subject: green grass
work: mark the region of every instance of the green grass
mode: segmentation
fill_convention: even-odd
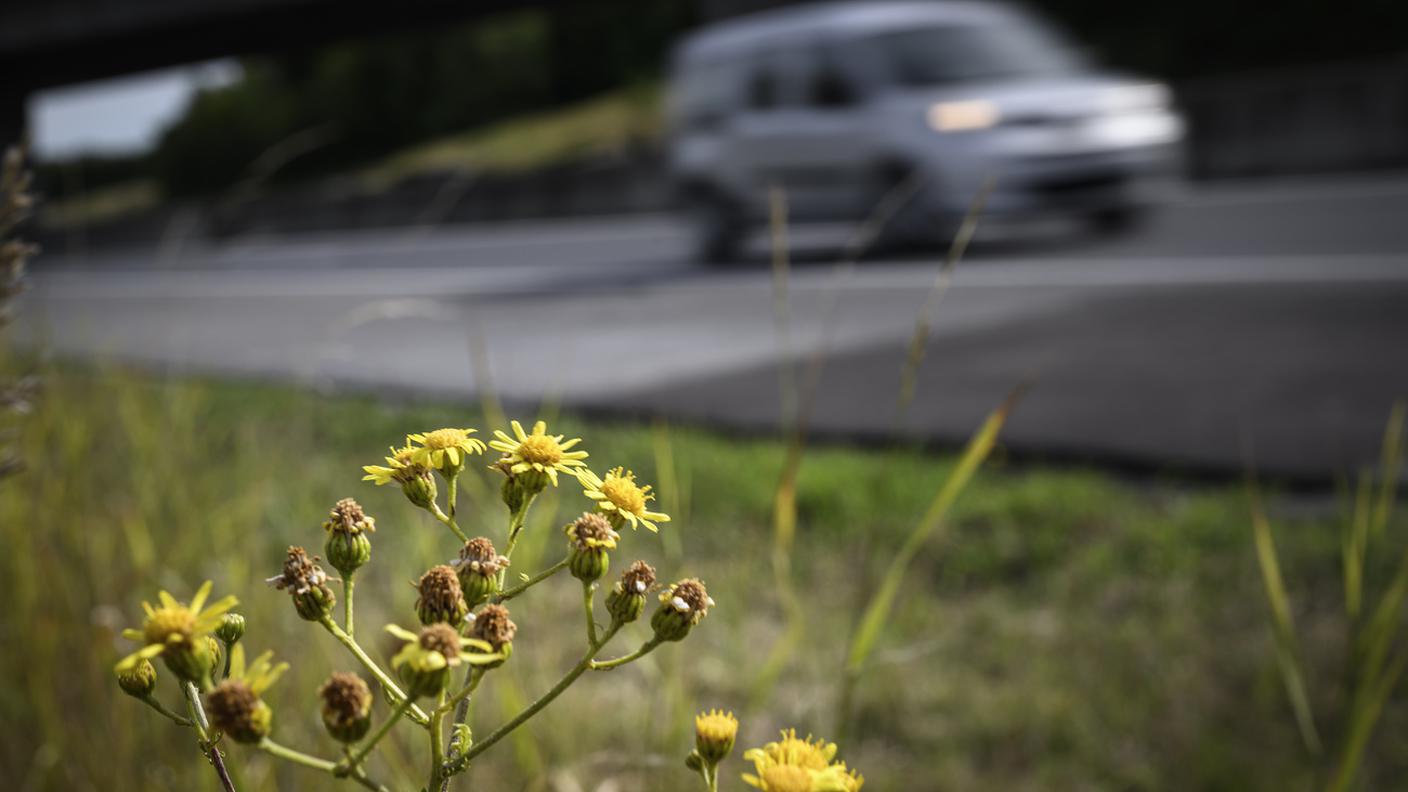
[[[566,107],[528,115],[422,144],[391,155],[360,173],[364,182],[371,186],[390,184],[404,178],[429,172],[466,171],[477,173],[517,173],[616,152],[635,141],[653,140],[661,133],[660,90],[653,85],[617,91]]]
[[[1248,504],[1240,487],[1120,480],[1098,471],[993,464],[957,499],[948,532],[919,551],[857,690],[855,720],[842,756],[867,775],[867,789],[1155,789],[1262,790],[1306,788],[1313,777],[1281,686],[1251,536]],[[378,518],[373,562],[357,576],[360,635],[381,660],[394,648],[376,634],[382,623],[413,623],[411,579],[453,556],[457,545],[444,528],[411,510],[396,491],[359,482],[361,469],[407,432],[443,425],[483,425],[474,406],[394,403],[247,384],[166,381],[101,370],[49,370],[43,399],[20,441],[31,470],[0,486],[0,724],[0,763],[8,789],[211,790],[216,783],[186,735],[117,691],[110,665],[131,648],[116,633],[138,622],[141,601],[163,586],[184,599],[207,577],[242,600],[251,652],[272,648],[294,668],[270,693],[277,740],[328,757],[334,752],[318,721],[314,689],[330,671],[355,668],[330,637],[296,618],[287,596],[264,585],[289,544],[322,545],[320,522],[335,499],[353,494]],[[660,504],[676,518],[660,535],[626,532],[613,569],[643,556],[669,577],[702,576],[719,604],[690,638],[624,670],[588,677],[474,768],[476,789],[688,790],[693,782],[684,765],[695,707],[734,708],[743,722],[740,745],[759,744],[784,725],[828,735],[835,729],[837,688],[856,614],[955,463],[952,456],[834,446],[809,449],[797,482],[798,530],[792,564],[807,618],[802,646],[764,699],[753,700],[755,676],[785,625],[771,575],[771,504],[785,449],[774,438],[740,439],[697,430],[584,421],[564,415],[554,429],[582,436],[598,469],[621,463],[656,483],[668,458],[680,485],[662,491]],[[1268,501],[1318,711],[1334,711],[1330,690],[1314,685],[1342,663],[1340,537],[1333,501],[1273,494]],[[513,608],[520,628],[512,661],[492,675],[474,716],[482,735],[550,685],[581,651],[579,588],[564,577],[545,583]],[[531,572],[558,557],[561,524],[587,503],[569,486],[538,508],[512,571]],[[1408,725],[1401,695],[1388,702],[1380,739],[1369,746],[1363,788],[1390,789],[1408,768],[1408,747],[1392,737]],[[232,745],[230,751],[239,789],[327,788],[324,778]],[[404,726],[370,767],[381,778],[418,778],[425,763],[423,739]],[[487,476],[475,476],[461,496],[461,514],[469,532],[500,532],[504,515]],[[742,789],[738,755],[725,767],[723,789]],[[1387,530],[1390,544],[1408,527],[1400,516]],[[1392,558],[1364,574],[1382,581]]]

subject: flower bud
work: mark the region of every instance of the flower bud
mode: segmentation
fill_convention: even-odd
[[[151,695],[155,688],[157,679],[157,672],[152,663],[146,659],[140,659],[136,664],[124,670],[117,672],[117,679],[120,688],[127,694],[140,699],[144,699]]]
[[[354,499],[344,498],[336,503],[322,527],[329,533],[324,549],[329,563],[345,576],[349,576],[370,560],[371,546],[368,534],[375,531],[375,522]]]
[[[716,766],[730,754],[734,746],[738,728],[738,721],[731,712],[725,713],[716,709],[697,715],[695,719],[696,733],[696,751],[706,765],[710,767]]]
[[[400,480],[403,493],[412,504],[421,508],[427,508],[436,500],[438,493],[436,481],[430,471],[422,468],[409,473]]]
[[[212,725],[240,743],[257,743],[271,732],[272,711],[245,681],[238,679],[227,679],[219,684],[207,696],[207,707]]]
[[[210,676],[221,656],[219,643],[209,635],[195,637],[191,644],[171,646],[161,655],[166,666],[180,679],[191,682],[204,691],[209,685]]]
[[[655,585],[655,571],[643,561],[636,560],[626,571],[608,593],[606,599],[606,606],[614,621],[624,624],[634,622],[642,615],[646,601],[646,595]]]
[[[413,698],[432,697],[438,696],[448,684],[451,665],[458,660],[462,644],[458,631],[444,623],[436,623],[424,628],[414,643],[408,645],[393,661],[407,689],[407,695]]]
[[[510,565],[507,556],[498,555],[491,541],[483,536],[469,540],[461,549],[455,566],[464,598],[468,606],[474,608],[491,597],[499,590],[499,573]]]
[[[299,617],[309,621],[319,621],[331,612],[336,602],[336,596],[326,584],[329,578],[317,563],[317,557],[309,557],[303,547],[289,547],[282,573],[265,581],[280,589],[289,591]]]
[[[343,743],[353,743],[364,737],[370,728],[373,696],[366,682],[357,674],[346,672],[335,672],[318,690],[323,703],[321,711],[323,723],[330,736]]]
[[[616,547],[619,536],[605,517],[597,514],[587,513],[565,527],[565,532],[569,539],[569,568],[574,577],[588,583],[593,582],[605,574],[609,566],[608,550]]]
[[[672,585],[660,595],[660,606],[652,618],[651,625],[657,639],[664,641],[681,641],[690,631],[707,613],[714,602],[708,595],[703,583],[696,579],[687,579]]]
[[[701,770],[703,766],[703,760],[697,751],[693,751],[685,758],[685,764],[688,769],[697,772]]]
[[[501,498],[511,513],[517,514],[540,493],[545,490],[550,482],[550,477],[546,472],[531,468],[516,473],[512,470],[514,463],[510,457],[505,456],[489,467],[504,474],[506,478],[501,488]]]
[[[223,616],[222,621],[215,631],[216,636],[227,645],[232,645],[239,642],[245,633],[246,623],[242,615],[234,613],[228,613]]]
[[[505,659],[480,666],[486,670],[500,666],[512,653],[512,642],[516,634],[516,625],[509,617],[509,610],[502,605],[490,604],[481,609],[474,617],[469,633],[470,637],[487,642],[494,652],[503,654]]]
[[[468,609],[456,572],[451,566],[439,565],[428,570],[415,585],[420,595],[416,602],[417,614],[422,624],[429,625],[442,622],[457,626],[463,621]]]

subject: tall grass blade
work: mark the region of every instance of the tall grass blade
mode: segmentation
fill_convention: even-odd
[[[988,417],[966,445],[958,463],[930,504],[924,516],[892,559],[882,580],[861,619],[849,647],[842,688],[840,721],[843,728],[849,718],[851,690],[864,668],[888,619],[908,568],[919,551],[941,527],[949,510],[993,449],[1000,432],[1025,389],[1018,388]]]
[[[1343,565],[1346,613],[1352,622],[1357,622],[1361,611],[1363,580],[1363,571],[1369,533],[1369,506],[1372,489],[1372,475],[1367,469],[1360,473],[1350,518],[1344,531],[1343,546]]]
[[[1395,501],[1403,446],[1403,438],[1405,415],[1408,411],[1408,402],[1399,400],[1393,405],[1385,431],[1382,445],[1379,488],[1370,525],[1372,535],[1377,537],[1382,535],[1390,519]]]
[[[897,431],[902,425],[917,388],[917,375],[924,356],[925,348],[931,328],[933,310],[951,285],[952,275],[976,232],[981,213],[996,183],[996,177],[989,176],[974,197],[949,248],[945,261],[939,270],[917,316],[902,370],[896,408],[895,425]]]
[[[1408,652],[1400,652],[1382,679],[1368,689],[1367,695],[1357,699],[1351,714],[1348,733],[1333,778],[1327,788],[1329,792],[1347,792],[1352,788],[1363,760],[1363,756],[1376,727],[1384,705],[1408,664]]]
[[[1311,756],[1318,756],[1323,749],[1307,693],[1291,609],[1281,573],[1271,527],[1263,508],[1255,479],[1249,475],[1247,485],[1253,531],[1258,562],[1272,616],[1278,665],[1304,745]]]

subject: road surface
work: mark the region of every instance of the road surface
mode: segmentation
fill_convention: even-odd
[[[1408,391],[1408,176],[1382,176],[1223,185],[1191,189],[1150,228],[1121,241],[988,234],[959,268],[950,289],[936,305],[913,404],[901,419],[895,406],[906,348],[938,269],[933,259],[877,260],[839,271],[822,251],[799,256],[785,283],[785,321],[779,321],[772,274],[762,258],[720,272],[688,263],[682,230],[664,217],[617,218],[470,228],[363,231],[292,238],[240,239],[211,248],[174,238],[152,249],[98,257],[51,250],[36,263],[34,287],[23,307],[22,334],[62,355],[131,361],[169,371],[221,373],[459,398],[490,387],[525,417],[544,399],[586,412],[666,418],[746,430],[776,428],[783,411],[785,371],[806,373],[820,359],[810,423],[815,435],[956,444],[1017,384],[1032,385],[1005,432],[1005,446],[1020,455],[1131,464],[1145,469],[1236,472],[1250,449],[1262,471],[1320,479],[1374,460],[1390,404]]]

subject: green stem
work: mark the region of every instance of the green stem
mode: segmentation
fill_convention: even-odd
[[[149,695],[149,696],[139,699],[144,703],[182,727],[195,728],[195,722],[189,718],[180,715],[172,711],[166,707],[157,700]]]
[[[281,745],[265,737],[257,744],[259,749],[273,756],[280,758],[314,769],[332,774],[337,766],[336,762],[315,757]]]
[[[360,747],[348,753],[348,766],[355,769],[367,756],[376,745],[406,713],[409,706],[409,701],[403,701],[381,725],[364,741]]]
[[[439,507],[439,505],[433,501],[426,507],[438,520],[451,529],[454,534],[463,542],[469,541],[467,536],[458,525],[456,519],[448,515]]]
[[[590,663],[591,670],[609,670],[627,664],[644,656],[659,646],[661,642],[658,638],[652,637],[634,652],[611,660],[598,662],[594,661]]]
[[[529,588],[547,579],[568,566],[571,558],[564,558],[553,565],[541,571],[527,580],[507,590],[501,592],[494,598],[494,602],[501,603],[521,594]]]
[[[215,769],[225,792],[236,792],[233,783],[224,764],[222,756],[218,748],[210,738],[210,727],[201,703],[198,689],[189,680],[181,685],[186,698],[190,718],[199,736],[200,748]]]
[[[448,478],[447,485],[448,489],[447,496],[448,515],[451,520],[457,520],[457,496],[458,488],[457,483],[459,474],[458,472]]]
[[[447,710],[453,708],[472,694],[477,687],[484,673],[484,668],[471,667],[469,673],[466,683],[459,691],[452,695],[440,709]]]
[[[344,618],[345,630],[350,640],[355,638],[354,606],[354,571],[347,574],[344,580]]]
[[[579,662],[570,670],[548,691],[482,741],[477,741],[465,754],[463,761],[467,763],[502,739],[535,715],[553,701],[587,670],[592,667],[595,654],[612,638],[622,625],[618,622],[614,622],[598,642],[593,644]]]
[[[319,621],[335,638],[347,648],[378,681],[391,699],[393,704],[398,706],[407,701],[407,696],[386,673],[373,661],[353,638],[344,631],[326,615]],[[425,726],[430,722],[425,712],[412,702],[408,709],[409,715],[418,725]]]
[[[222,642],[224,647],[224,654],[222,679],[229,677],[231,666],[231,654],[234,644],[230,642]]]
[[[593,607],[594,601],[595,583],[583,581],[583,599],[588,641],[589,646],[597,646],[598,638]]]
[[[431,754],[431,772],[428,789],[437,790],[441,787],[444,775],[445,764],[443,734],[443,722],[446,714],[445,695],[442,690],[440,701],[440,705],[432,712],[430,730]]]

